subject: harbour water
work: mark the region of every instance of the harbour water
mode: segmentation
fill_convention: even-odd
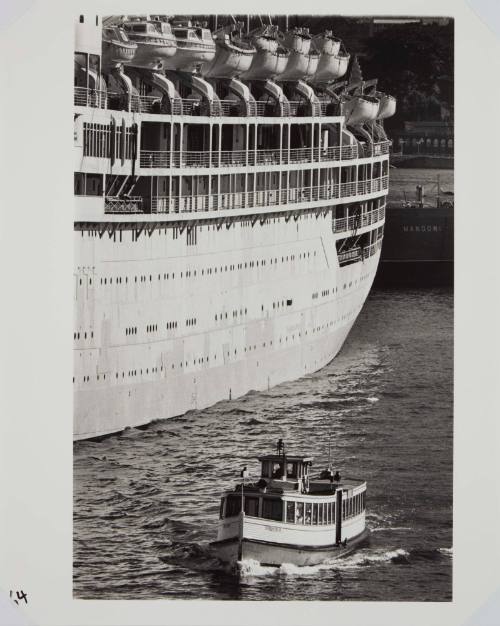
[[[324,369],[303,379],[205,409],[96,441],[81,441],[74,445],[74,596],[80,598],[119,599],[316,600],[444,601],[452,599],[453,318],[452,290],[373,291],[339,356]],[[289,451],[314,455],[314,470],[321,471],[327,460],[329,434],[334,465],[344,476],[360,476],[368,481],[367,524],[371,531],[370,544],[341,561],[303,568],[286,565],[275,569],[244,562],[242,578],[231,575],[209,554],[208,543],[215,538],[220,493],[238,481],[241,468],[246,464],[252,476],[258,472],[257,455],[274,451],[276,439],[283,437]]]

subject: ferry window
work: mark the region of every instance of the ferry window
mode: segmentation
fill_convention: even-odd
[[[281,478],[283,474],[283,470],[282,465],[281,463],[276,462],[272,464],[272,477],[275,478]]]
[[[318,524],[318,514],[319,504],[315,503],[313,503],[312,506],[312,523],[316,525]]]
[[[259,497],[246,497],[245,495],[244,502],[244,510],[245,514],[254,517],[258,517],[259,501]]]
[[[343,500],[342,503],[342,519],[345,519],[346,517],[346,500]]]
[[[231,495],[227,497],[226,506],[226,512],[225,517],[231,517],[235,516],[239,514],[241,510],[241,496],[237,495]]]
[[[80,23],[84,23],[84,16],[82,15],[80,15],[79,18]]]
[[[295,502],[291,501],[293,502],[287,502],[286,507],[286,522],[290,523],[294,523],[295,521]]]
[[[220,509],[219,516],[221,520],[223,517],[224,502],[224,498],[221,498],[220,507]]]
[[[306,503],[305,506],[305,524],[311,524],[312,510],[312,504],[310,503]]]
[[[274,520],[281,521],[283,516],[283,504],[281,500],[274,498],[265,498],[264,496],[263,500],[262,517],[268,519]]]
[[[304,522],[304,503],[300,502],[296,502],[296,516],[295,520],[297,524],[303,524]]]

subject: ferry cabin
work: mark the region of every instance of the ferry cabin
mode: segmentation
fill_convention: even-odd
[[[365,535],[365,504],[366,482],[358,479],[334,480],[333,476],[327,472],[322,473],[320,478],[311,478],[308,473],[313,461],[310,457],[268,455],[260,458],[262,470],[260,479],[254,484],[238,484],[233,491],[226,492],[221,500],[220,517],[217,540],[214,544],[222,560],[226,560],[257,557],[259,561],[275,565],[281,562],[314,563],[339,553]],[[234,552],[235,540],[240,541],[239,556]]]

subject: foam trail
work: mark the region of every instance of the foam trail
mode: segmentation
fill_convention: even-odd
[[[367,401],[371,403],[375,403],[379,401],[379,398],[375,397],[369,397],[368,396]]]
[[[378,527],[370,528],[370,532],[377,532],[390,531],[394,531],[411,530],[411,527],[397,526],[382,526]]]
[[[395,558],[403,556],[408,556],[409,552],[401,548],[392,550],[366,551],[362,550],[348,557],[327,561],[320,564],[307,566],[299,566],[289,563],[284,563],[279,567],[275,567],[263,566],[255,560],[246,560],[238,563],[239,572],[242,577],[248,578],[260,576],[301,576],[314,575],[323,570],[352,569],[363,566],[367,566],[373,563],[389,562]]]

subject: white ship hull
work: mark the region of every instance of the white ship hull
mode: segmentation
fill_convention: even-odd
[[[313,212],[295,219],[271,218],[265,223],[238,222],[218,230],[215,225],[198,227],[196,246],[187,245],[188,234],[162,228],[143,233],[133,242],[130,229],[114,235],[75,231],[76,284],[75,357],[74,438],[78,439],[101,436],[155,420],[179,415],[191,409],[201,409],[222,400],[239,397],[251,390],[262,390],[320,369],[337,355],[369,292],[378,264],[380,251],[362,261],[339,268],[330,211],[317,216]]]

